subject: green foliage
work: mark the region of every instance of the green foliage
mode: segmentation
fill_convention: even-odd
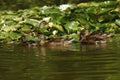
[[[72,3],[79,4],[77,3],[84,2],[97,1],[101,2],[102,1],[108,1],[106,0],[10,0],[12,1],[8,0],[0,0],[0,8],[1,6],[0,10],[13,10],[26,9],[38,6],[51,5],[59,5],[63,4]]]
[[[72,21],[67,23],[66,22],[65,29],[66,29],[68,34],[70,34],[79,30],[79,26],[78,28],[79,23],[76,21]]]
[[[38,7],[36,7],[29,9],[14,11],[1,11],[0,14],[0,40],[10,41],[14,40],[19,41],[19,37],[20,38],[23,36],[25,36],[27,40],[34,40],[37,36],[37,34],[41,33],[46,35],[48,37],[46,38],[57,37],[68,37],[73,38],[78,41],[79,39],[79,32],[84,28],[88,28],[92,33],[92,31],[101,30],[105,32],[112,33],[120,33],[120,6],[117,4],[120,4],[120,1],[105,1],[101,2],[95,2],[81,3],[77,5],[69,4],[57,6],[44,6],[40,8]],[[44,25],[41,29],[40,24],[42,21],[46,21],[47,23],[48,24]],[[91,4],[93,5],[90,5]]]

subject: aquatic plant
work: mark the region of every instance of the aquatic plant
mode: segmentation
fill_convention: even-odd
[[[46,35],[48,37],[46,38],[61,37],[67,37],[74,38],[77,42],[79,39],[78,34],[83,28],[87,28],[92,32],[98,30],[100,30],[104,32],[113,33],[113,34],[120,33],[120,1],[118,0],[116,1],[111,1],[95,2],[81,3],[77,5],[73,4],[65,4],[58,6],[44,6],[40,8],[38,7],[36,7],[29,9],[14,11],[1,11],[0,14],[0,41],[9,43],[7,42],[15,41],[19,42],[19,39],[23,36],[24,36],[29,40],[34,40],[39,37],[37,35],[41,33]],[[40,23],[42,22],[44,21],[47,23],[41,29],[40,27]],[[32,31],[32,35],[31,33]]]

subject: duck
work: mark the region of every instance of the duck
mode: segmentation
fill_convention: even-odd
[[[67,46],[73,42],[74,40],[75,39],[63,38],[52,38],[46,42],[45,40],[46,36],[42,33],[39,33],[38,36],[40,40],[39,46],[40,45],[41,46],[45,46],[43,47],[48,46],[54,47],[63,46]],[[43,20],[40,24],[40,26],[39,24],[40,29],[44,28],[46,24],[47,25],[49,23]]]
[[[107,42],[107,39],[111,37],[113,35],[111,34],[105,33],[100,31],[96,31],[92,33],[91,32],[90,34],[88,29],[83,29],[80,33],[80,42],[83,44],[102,44]]]
[[[74,40],[75,39],[63,38],[52,38],[48,41],[46,43],[45,39],[45,35],[44,34],[40,34],[39,38],[40,36],[40,46],[45,46],[43,47],[47,46],[56,47],[63,46],[63,47],[67,46],[73,42]]]

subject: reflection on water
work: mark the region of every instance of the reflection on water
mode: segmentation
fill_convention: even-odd
[[[50,47],[46,47],[48,48],[42,47],[23,47],[16,45],[8,45],[6,46],[0,45],[0,80],[119,80],[119,72],[120,66],[119,61],[120,63],[119,56],[120,46],[114,43],[109,43],[111,44],[103,45],[97,45],[99,46],[91,45],[86,45],[74,44],[71,46],[64,48],[56,47],[58,48]]]

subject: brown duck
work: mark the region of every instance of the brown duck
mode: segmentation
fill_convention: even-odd
[[[74,39],[62,38],[54,38],[50,39],[47,43],[45,40],[45,35],[43,34],[38,34],[40,41],[40,46],[66,46],[70,44],[74,41]],[[42,21],[40,24],[40,25],[41,30],[44,26],[48,24],[46,21]]]
[[[56,38],[50,39],[47,43],[45,40],[45,35],[44,34],[40,34],[40,46],[55,46],[53,47],[58,46],[67,46],[73,42],[74,40],[75,39],[62,38]]]
[[[80,36],[80,42],[84,44],[102,44],[107,42],[107,39],[111,37],[113,35],[106,33],[105,33],[98,31],[92,33],[88,33],[90,32],[86,29],[85,29],[81,31]]]

